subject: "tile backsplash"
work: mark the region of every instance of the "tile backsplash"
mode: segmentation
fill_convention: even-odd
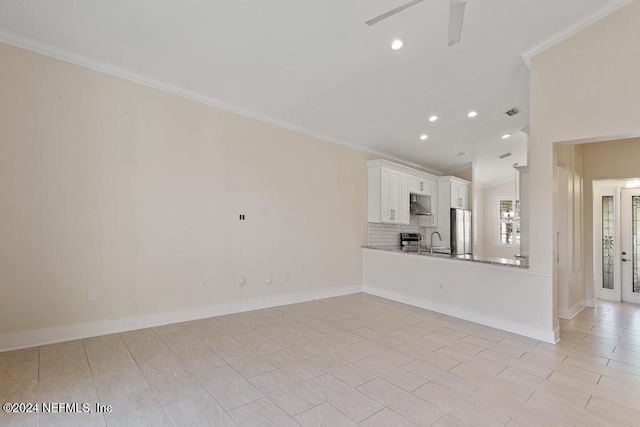
[[[411,215],[410,220],[410,224],[396,224],[368,223],[368,244],[378,246],[395,245],[399,245],[399,234],[403,232],[410,233],[420,233],[424,235],[426,232],[426,227],[421,227],[418,222],[418,215]]]

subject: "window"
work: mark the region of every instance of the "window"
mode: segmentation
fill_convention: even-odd
[[[498,245],[515,246],[520,245],[520,201],[511,197],[500,197],[498,200],[498,230],[497,243]]]

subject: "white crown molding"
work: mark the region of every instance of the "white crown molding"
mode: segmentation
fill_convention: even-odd
[[[531,59],[535,56],[559,43],[607,16],[630,3],[633,0],[615,0],[614,2],[588,16],[571,26],[521,53],[521,57],[529,68],[531,68]]]
[[[305,128],[299,125],[279,120],[233,105],[215,99],[169,83],[151,76],[144,75],[120,66],[116,65],[49,43],[0,29],[0,42],[86,68],[136,83],[209,106],[234,113],[301,134],[357,151],[393,160],[440,176],[442,172],[408,160],[385,153],[373,150]]]

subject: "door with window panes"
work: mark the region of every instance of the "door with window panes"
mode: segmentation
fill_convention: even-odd
[[[640,304],[640,281],[639,279],[640,267],[640,189],[621,189],[621,238],[620,253],[621,267],[621,281],[622,301]]]
[[[498,233],[498,244],[508,246],[512,245],[516,246],[520,244],[520,201],[513,198],[503,198],[505,197],[499,199],[498,204],[499,226]]]

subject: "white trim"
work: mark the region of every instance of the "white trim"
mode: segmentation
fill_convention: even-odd
[[[348,148],[356,151],[383,157],[417,168],[428,170],[437,175],[443,175],[441,172],[399,157],[369,149],[350,142],[329,136],[303,127],[299,125],[283,121],[218,100],[172,84],[148,75],[144,75],[127,68],[105,62],[96,58],[45,42],[0,29],[0,42],[13,46],[60,60],[136,83],[209,106],[234,113],[327,142]]]
[[[413,306],[440,313],[509,332],[554,344],[557,342],[556,331],[548,331],[509,321],[463,310],[447,305],[436,303],[430,301],[383,290],[367,286],[363,286],[363,291],[366,293]]]
[[[590,15],[589,15],[580,21],[560,32],[541,42],[531,47],[522,53],[521,56],[523,60],[530,69],[531,67],[531,59],[540,53],[552,47],[582,30],[588,27],[607,16],[630,3],[632,0],[617,0]]]
[[[371,168],[374,167],[385,167],[400,171],[408,174],[416,176],[421,178],[433,180],[437,180],[441,172],[428,168],[422,167],[422,166],[417,169],[414,167],[409,167],[405,165],[396,163],[383,159],[377,159],[373,160],[366,161],[367,166]]]
[[[581,301],[568,309],[559,309],[559,312],[558,317],[559,317],[566,320],[570,320],[572,319],[583,310],[587,307],[586,302],[587,301]]]
[[[198,307],[184,310],[144,315],[121,319],[105,320],[87,323],[59,326],[27,331],[0,334],[0,352],[25,348],[128,331],[188,321],[279,306],[353,294],[362,292],[362,285],[349,286],[315,290],[293,294],[261,298],[257,299]]]
[[[586,307],[593,308],[594,308],[598,305],[596,305],[596,300],[592,298],[588,298],[590,299],[586,299]]]
[[[440,176],[437,178],[439,183],[440,182],[452,182],[461,185],[470,186],[471,182],[461,178],[459,178],[455,176],[449,175],[445,175],[447,176]]]

